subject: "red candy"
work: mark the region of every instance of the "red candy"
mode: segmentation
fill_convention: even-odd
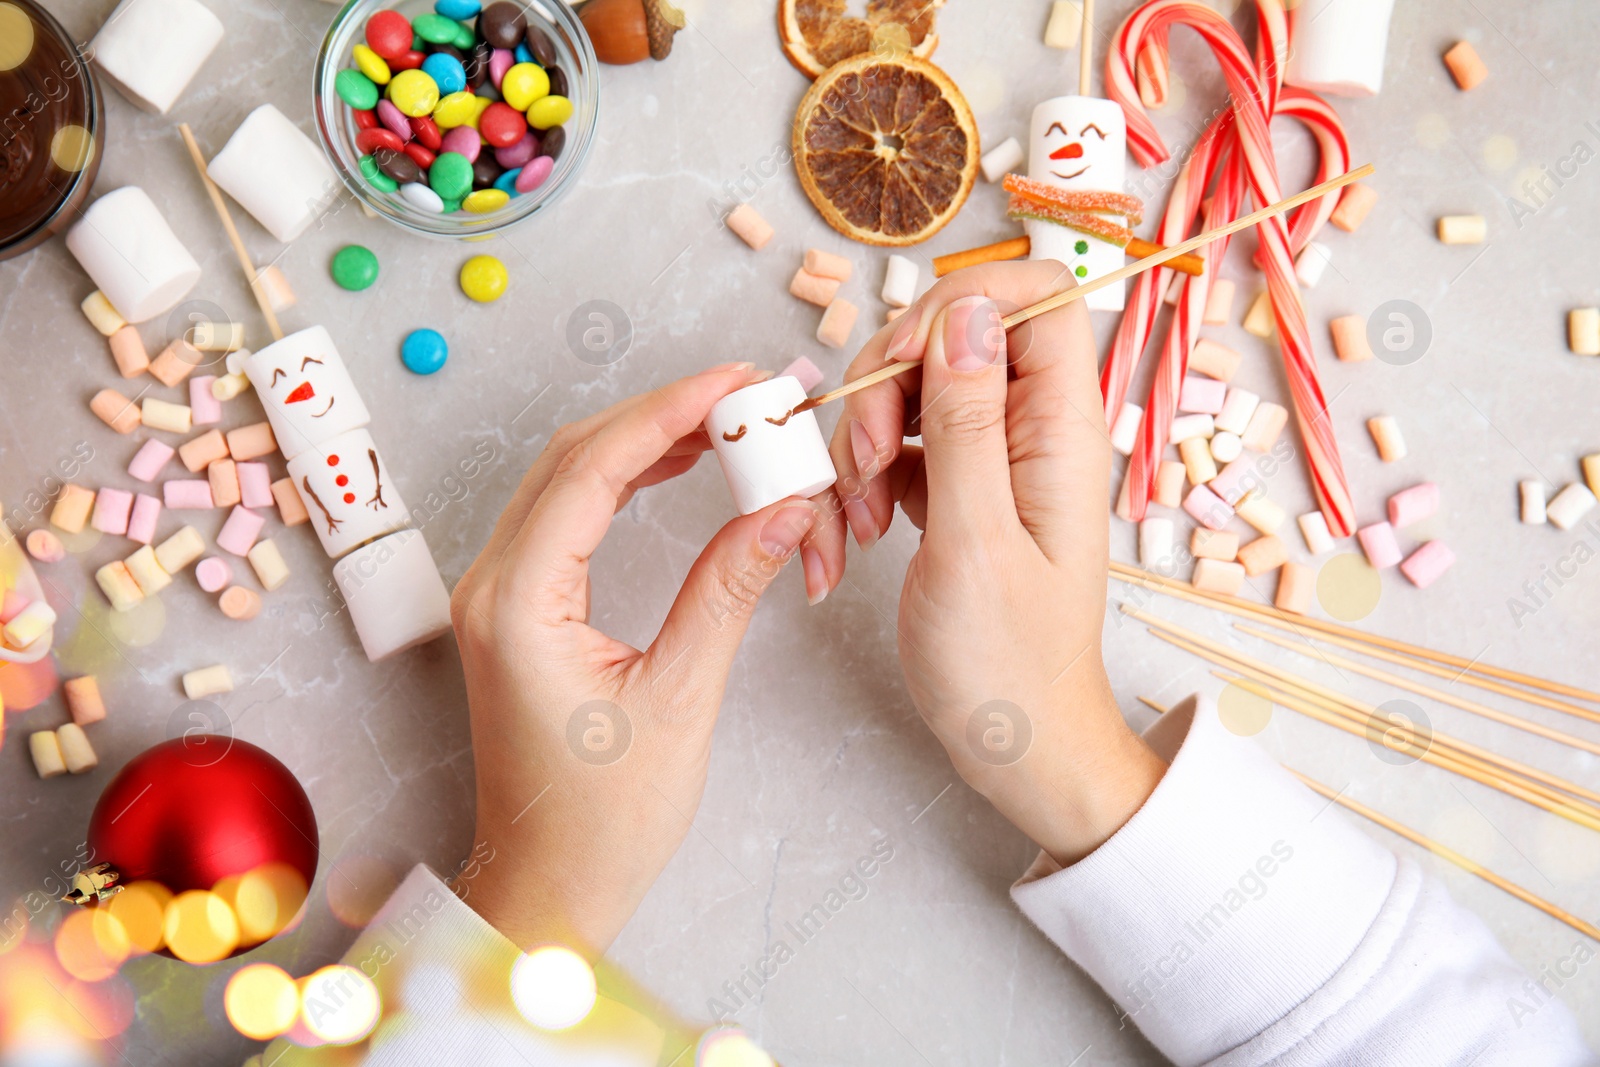
[[[387,63],[393,73],[404,70],[419,69],[426,58],[425,54],[419,51],[409,50],[400,56],[388,58]]]
[[[355,142],[358,150],[364,154],[369,154],[380,148],[388,149],[395,152],[402,152],[405,144],[393,131],[383,127],[374,127],[362,130],[356,135]]]
[[[498,148],[508,147],[518,142],[527,131],[528,127],[524,115],[505,103],[497,101],[489,105],[479,118],[479,132],[487,143]]]
[[[366,24],[365,35],[368,46],[380,56],[389,59],[403,55],[411,49],[413,31],[407,19],[395,10],[384,10],[375,14]]]
[[[404,146],[404,152],[420,167],[425,170],[431,167],[436,157],[435,153],[421,144],[415,143],[409,143]]]
[[[370,110],[353,110],[353,116],[357,126],[363,130],[368,130],[378,126],[379,122],[374,111]]]
[[[411,117],[409,121],[415,138],[421,145],[432,151],[436,152],[440,149],[442,142],[442,134],[438,126],[430,117]]]

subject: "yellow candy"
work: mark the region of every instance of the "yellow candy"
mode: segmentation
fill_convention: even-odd
[[[420,70],[406,70],[394,75],[388,85],[388,98],[405,115],[412,117],[428,116],[439,102],[438,86],[430,76]]]
[[[354,61],[358,70],[377,85],[386,85],[391,79],[391,73],[386,61],[366,45],[358,44],[353,47]]]
[[[564,124],[573,115],[573,104],[565,96],[547,95],[535,101],[527,110],[527,119],[530,126],[536,129],[545,130]]]
[[[476,102],[479,98],[469,91],[460,91],[446,96],[439,100],[432,114],[434,122],[443,130],[474,123],[478,112]]]
[[[502,79],[500,90],[502,97],[507,104],[518,111],[526,111],[533,102],[549,94],[550,82],[547,73],[538,65],[530,63],[517,63],[508,69]]]
[[[502,189],[494,188],[485,188],[473,192],[461,201],[462,210],[473,213],[486,213],[494,210],[506,204],[510,198],[509,194]]]
[[[489,98],[473,95],[473,113],[466,124],[475,129],[479,129],[479,121],[482,115],[493,101]]]
[[[459,282],[463,292],[472,300],[483,303],[491,302],[503,295],[508,284],[508,274],[503,262],[489,255],[478,255],[468,260],[461,268]],[[479,193],[492,191],[480,189]]]

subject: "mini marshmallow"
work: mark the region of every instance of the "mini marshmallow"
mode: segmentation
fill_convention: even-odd
[[[1217,379],[1192,375],[1187,375],[1183,381],[1178,402],[1178,410],[1188,413],[1198,413],[1216,415],[1221,411],[1227,391],[1226,383]]]
[[[68,231],[65,244],[116,310],[129,323],[142,323],[170,309],[192,289],[200,275],[200,267],[178,240],[148,195],[137,186],[126,186],[101,196]],[[189,3],[193,0],[131,0],[136,4],[167,2]],[[106,71],[105,53],[96,54],[97,66]],[[113,23],[123,21],[113,14]]]
[[[790,294],[800,299],[825,308],[833,301],[841,284],[840,280],[811,274],[802,267],[797,270],[789,286]]]
[[[1290,17],[1290,41],[1285,78],[1289,84],[1316,92],[1345,96],[1372,96],[1381,88],[1389,24],[1394,0],[1344,0],[1315,7],[1295,7]]]
[[[334,564],[333,575],[368,659],[375,662],[450,632],[450,598],[421,532],[405,530],[370,544]]]
[[[741,389],[721,399],[712,409],[704,424],[740,514],[748,514],[789,496],[809,497],[835,482],[837,475],[813,411],[789,415],[781,426],[776,422],[807,397],[795,379],[779,377]]]
[[[60,491],[50,516],[50,524],[65,532],[74,534],[82,531],[87,523],[94,505],[96,494],[92,491],[73,484],[65,484]]]
[[[271,489],[271,477],[266,464],[257,462],[240,462],[235,464],[235,470],[240,489],[240,501],[246,508],[268,508],[274,506],[274,499]]]
[[[1256,494],[1239,501],[1235,508],[1235,514],[1263,535],[1273,535],[1281,528],[1287,517],[1283,508],[1263,495]]]
[[[247,558],[258,580],[265,590],[271,592],[282,586],[290,576],[290,572],[277,547],[271,539],[262,539],[248,553]]]
[[[853,264],[849,258],[813,248],[804,253],[803,268],[806,272],[813,275],[837,280],[842,283],[849,280],[853,272]]]
[[[370,434],[362,428],[321,443],[321,451],[303,452],[288,463],[289,475],[313,516],[313,525],[328,556],[335,559],[364,543],[396,531],[408,523],[408,511]],[[798,391],[798,382],[791,378],[771,380],[785,382]]]
[[[1546,500],[1546,489],[1542,482],[1530,480],[1519,481],[1520,517],[1522,524],[1541,525],[1547,523]]]
[[[1215,432],[1214,417],[1205,413],[1175,417],[1170,425],[1168,440],[1170,444],[1176,445],[1193,438],[1209,439]]]
[[[59,727],[55,732],[66,770],[72,774],[83,774],[98,767],[98,758],[81,726],[76,723],[66,723]]]
[[[29,735],[29,751],[36,770],[41,780],[64,775],[67,770],[57,735],[54,731],[45,730],[34,732]]]
[[[980,166],[987,181],[991,183],[999,182],[1008,174],[1020,169],[1026,158],[1023,148],[1014,136],[1007,139],[983,155],[980,160]]]
[[[1600,308],[1590,307],[1570,310],[1568,324],[1569,348],[1573,353],[1583,355],[1600,355]]]
[[[209,480],[191,479],[171,479],[162,484],[164,506],[169,510],[207,510],[216,506],[213,499],[211,486]]]
[[[1330,224],[1346,232],[1355,232],[1364,221],[1378,199],[1377,193],[1369,186],[1359,183],[1346,186],[1337,206],[1331,214],[1329,220]]]
[[[223,413],[221,402],[215,397],[212,387],[217,377],[213,375],[194,376],[189,381],[189,394],[192,424],[197,425],[214,425],[221,422]]]
[[[184,467],[193,474],[203,471],[216,461],[229,456],[229,448],[221,430],[213,429],[185,442],[177,448],[177,454]]]
[[[920,272],[916,263],[907,257],[896,254],[889,254],[881,296],[883,302],[894,307],[908,307],[914,300]]]
[[[1333,549],[1334,542],[1325,517],[1320,510],[1299,515],[1297,522],[1308,551],[1313,556],[1320,555]]]
[[[1164,303],[1176,307],[1182,298],[1185,287],[1185,275],[1181,273],[1175,273],[1163,297]]]
[[[175,449],[164,442],[151,438],[144,443],[129,464],[127,472],[135,480],[146,483],[152,482],[175,454]]]
[[[1582,457],[1580,462],[1585,482],[1590,490],[1600,496],[1600,452]]]
[[[209,593],[216,593],[226,588],[232,581],[233,571],[231,564],[224,558],[214,556],[205,558],[196,563],[195,574],[196,580],[202,590]]]
[[[1260,397],[1253,392],[1237,387],[1229,388],[1222,407],[1215,417],[1215,427],[1217,431],[1242,436],[1247,430],[1250,420],[1260,403]]]
[[[1487,222],[1483,216],[1475,215],[1442,216],[1437,223],[1437,235],[1440,242],[1447,245],[1482,244],[1487,238]]]
[[[124,325],[108,337],[108,346],[114,362],[121,376],[126,379],[134,378],[146,372],[151,364],[147,349],[137,328],[131,325]]]
[[[230,457],[237,461],[246,461],[261,458],[277,450],[278,442],[271,426],[267,421],[233,429],[226,433],[226,440]]]
[[[1196,560],[1190,581],[1196,589],[1227,595],[1236,595],[1242,587],[1246,575],[1243,567],[1238,563],[1202,558]]]
[[[232,586],[224,591],[218,601],[219,608],[227,618],[237,621],[248,621],[260,615],[262,604],[260,596],[252,590],[241,586]]]
[[[275,106],[263,103],[248,114],[206,169],[212,180],[249,212],[277,240],[288,243],[301,235],[339,192],[339,181],[322,150]]]
[[[784,367],[777,375],[792,377],[800,382],[802,389],[808,392],[823,380],[824,375],[820,368],[811,360],[804,356],[800,356]]]
[[[1397,564],[1403,559],[1393,527],[1387,522],[1380,522],[1357,529],[1357,538],[1368,561],[1375,569],[1382,570]]]
[[[1597,503],[1597,496],[1581,483],[1571,483],[1550,499],[1546,507],[1546,514],[1549,523],[1564,531],[1573,528]]]
[[[1143,410],[1139,405],[1129,402],[1125,402],[1111,429],[1110,440],[1113,448],[1122,456],[1130,456],[1137,442]]]
[[[114,390],[108,388],[100,390],[92,399],[89,406],[92,412],[117,433],[125,435],[142,425],[142,414],[141,407]]]
[[[285,478],[272,482],[271,489],[273,498],[278,508],[281,521],[288,528],[307,522],[310,516],[291,479]]]
[[[1077,47],[1082,30],[1082,13],[1078,3],[1073,0],[1053,0],[1043,39],[1045,46],[1061,50],[1068,50]]]
[[[24,609],[32,602],[31,598],[17,589],[11,588],[4,591],[0,598],[0,626],[10,622]]]
[[[1256,296],[1246,314],[1242,324],[1246,332],[1261,338],[1270,338],[1276,329],[1273,311],[1268,293],[1263,291]]]
[[[1186,469],[1187,476],[1190,482],[1197,486],[1210,481],[1217,476],[1218,471],[1209,449],[1209,443],[1206,438],[1188,438],[1178,445],[1179,455]]]
[[[1233,561],[1237,558],[1239,546],[1239,534],[1230,531],[1209,529],[1200,525],[1192,531],[1190,545],[1191,554],[1198,558],[1205,558],[1223,561]]]
[[[1226,465],[1239,459],[1243,451],[1242,441],[1237,434],[1227,431],[1219,431],[1209,441],[1209,449],[1213,459],[1216,463]]]
[[[221,403],[233,399],[251,387],[248,379],[243,373],[229,373],[215,378],[210,387],[213,398]]]
[[[244,375],[245,362],[251,358],[253,352],[246,348],[240,348],[229,352],[224,357],[224,370],[227,375]]]
[[[141,424],[156,430],[177,433],[188,433],[192,428],[192,412],[188,406],[176,404],[153,397],[145,397],[142,401],[140,412]]]
[[[1242,358],[1239,353],[1206,338],[1200,338],[1196,343],[1187,363],[1187,369],[1191,372],[1202,374],[1224,382],[1230,381],[1238,369]]]
[[[845,299],[834,299],[827,307],[817,328],[816,337],[819,342],[832,348],[841,348],[847,343],[859,312],[855,305]]]
[[[1234,509],[1203,484],[1198,484],[1193,486],[1183,502],[1183,509],[1204,526],[1212,530],[1221,530],[1234,515]]]
[[[1385,415],[1371,418],[1367,422],[1367,427],[1382,461],[1386,463],[1396,462],[1407,455],[1407,448],[1396,418]]]
[[[276,264],[271,264],[257,271],[257,286],[265,295],[269,305],[275,312],[281,313],[294,306],[297,298],[285,275]]]
[[[1255,460],[1243,456],[1226,464],[1208,486],[1220,497],[1231,506],[1237,506],[1241,501],[1263,489],[1262,480],[1257,472]]]
[[[746,202],[737,206],[724,218],[725,224],[751,248],[759,251],[770,241],[774,234],[774,230],[758,212]]]
[[[1237,548],[1237,559],[1244,568],[1247,576],[1255,577],[1278,568],[1288,561],[1288,550],[1284,542],[1276,535],[1263,535]]]
[[[141,493],[135,496],[126,534],[129,539],[141,544],[149,544],[153,540],[162,507],[161,501],[156,497]]]
[[[1280,405],[1270,402],[1262,402],[1257,407],[1240,437],[1246,450],[1263,453],[1270,451],[1278,439],[1287,422],[1288,414],[1287,409]]]
[[[1164,460],[1158,465],[1152,497],[1155,502],[1163,506],[1174,508],[1181,507],[1184,486],[1186,481],[1186,469],[1182,463],[1177,461]]]
[[[243,347],[244,327],[242,323],[203,320],[190,327],[184,334],[183,340],[199,352],[212,352],[231,353]]]
[[[147,545],[143,547],[123,561],[126,568],[145,597],[153,596],[172,584],[172,577],[160,564],[156,557],[154,550]]]
[[[256,542],[265,523],[265,518],[242,507],[234,507],[216,539],[217,547],[236,556],[246,557]]]
[[[1374,355],[1368,341],[1366,320],[1358,315],[1347,315],[1333,318],[1329,324],[1333,344],[1337,358],[1345,362],[1362,362],[1372,359]]]
[[[182,685],[186,696],[191,700],[195,700],[232,691],[234,687],[228,667],[221,664],[189,671],[182,676]]]
[[[1278,586],[1273,604],[1281,611],[1303,615],[1308,613],[1315,591],[1317,570],[1307,565],[1295,562],[1287,562],[1280,568]]]
[[[1396,493],[1389,498],[1387,508],[1390,525],[1399,530],[1431,516],[1437,512],[1440,502],[1440,489],[1436,483],[1424,482]]]
[[[142,109],[166,114],[223,37],[223,25],[212,12],[196,0],[124,0],[112,12],[90,44],[97,67],[127,99]]]
[[[1302,250],[1295,262],[1295,275],[1301,286],[1306,289],[1313,289],[1320,283],[1331,260],[1331,248],[1316,241],[1310,241]]]
[[[1236,285],[1231,279],[1215,279],[1211,284],[1208,290],[1201,323],[1209,325],[1225,325],[1231,321],[1233,304],[1236,293]]]
[[[121,612],[130,610],[144,599],[144,594],[130,570],[123,561],[115,561],[99,568],[95,573],[95,579],[114,610]]]
[[[182,383],[207,359],[186,341],[180,338],[172,341],[150,364],[149,373],[164,385],[174,387]]]
[[[93,327],[104,336],[110,338],[126,325],[126,322],[98,288],[81,302],[80,308]]]
[[[74,723],[81,726],[104,720],[106,716],[106,710],[96,677],[91,674],[64,681],[62,685],[62,694]]]
[[[57,620],[56,612],[44,600],[35,600],[26,605],[17,615],[0,630],[6,643],[14,649],[24,649],[47,634]]]
[[[234,460],[229,459],[217,459],[206,468],[207,478],[211,491],[213,507],[230,508],[241,502],[241,491]]]
[[[1443,60],[1459,89],[1468,92],[1479,84],[1487,77],[1488,71],[1480,56],[1469,42],[1463,40],[1458,42],[1443,54]]]
[[[1432,540],[1423,544],[1400,564],[1400,569],[1404,576],[1418,588],[1427,588],[1454,564],[1456,557],[1452,550],[1441,540]]]
[[[1148,570],[1152,570],[1171,559],[1174,541],[1174,525],[1172,519],[1161,517],[1147,517],[1139,523],[1138,541],[1140,564]]]
[[[43,563],[56,563],[65,558],[65,548],[59,537],[48,530],[40,529],[29,532],[25,540],[25,546],[28,553],[34,560]]]
[[[92,527],[100,532],[120,536],[126,533],[133,501],[133,494],[129,491],[111,487],[104,487],[98,491],[91,521]]]
[[[288,460],[343,433],[369,425],[372,419],[328,331],[320,325],[290,335],[243,360],[243,367],[266,410],[271,432],[250,455],[234,449],[235,460],[256,459],[280,447]],[[229,434],[230,449],[234,444],[234,434],[239,434],[242,446],[247,435],[239,430]]]
[[[191,526],[184,526],[154,549],[155,555],[162,568],[172,575],[177,574],[201,557],[205,552],[205,543],[199,533]]]

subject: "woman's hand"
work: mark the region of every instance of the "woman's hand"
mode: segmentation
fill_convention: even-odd
[[[478,862],[464,889],[467,902],[509,938],[524,946],[551,940],[599,953],[613,940],[686,835],[703,791],[713,729],[732,660],[760,596],[823,513],[803,499],[783,501],[724,525],[692,567],[653,644],[641,652],[589,626],[590,560],[616,513],[637,490],[683,473],[710,446],[700,426],[716,400],[758,379],[750,363],[713,369],[622,402],[605,412],[558,430],[513,495],[484,550],[456,588],[451,607],[468,689],[476,770]]]
[[[1076,301],[1004,333],[999,316],[1050,296],[1067,282],[1059,263],[993,264],[949,275],[865,346],[845,376],[850,381],[894,359],[922,362],[922,368],[847,397],[832,443],[845,517],[859,545],[869,548],[889,526],[896,502],[925,535],[908,568],[899,608],[900,657],[912,699],[964,778],[1060,862],[1071,863],[1095,849],[1126,821],[1155,787],[1165,766],[1124,724],[1104,674],[1100,643],[1107,577],[1110,450],[1097,380],[1094,342],[1085,307]],[[837,524],[819,529],[819,538],[843,539]],[[824,545],[823,557],[835,558],[843,544]],[[920,431],[922,449],[902,440]]]

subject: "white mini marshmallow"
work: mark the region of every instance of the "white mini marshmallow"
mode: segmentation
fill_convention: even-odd
[[[333,577],[350,611],[350,615],[367,657],[374,662],[442,636],[450,630],[450,596],[421,532],[407,529],[378,540],[344,557],[333,566]]]
[[[889,254],[881,296],[883,302],[893,307],[907,307],[914,301],[919,275],[919,270],[916,263],[907,257],[896,254]]]
[[[372,419],[327,330],[319,325],[292,334],[246,358],[243,369],[261,399],[280,450],[289,460],[350,430],[367,426]]]
[[[323,443],[316,450],[304,452],[288,462],[288,473],[305,504],[311,521],[328,556],[336,559],[365,543],[407,526],[409,515],[369,432],[358,428]]]
[[[1381,88],[1389,24],[1394,0],[1311,0],[1296,6],[1291,15],[1290,46],[1286,79],[1289,84],[1319,92],[1348,96],[1374,96]]]
[[[1139,531],[1139,552],[1141,565],[1148,570],[1152,570],[1166,563],[1171,558],[1174,541],[1174,523],[1170,518],[1160,517],[1147,517],[1140,522]]]
[[[1143,411],[1139,405],[1129,402],[1125,402],[1111,429],[1110,438],[1113,448],[1122,456],[1129,456],[1137,443]]]
[[[1331,249],[1327,246],[1312,240],[1304,248],[1295,262],[1295,270],[1296,278],[1304,288],[1311,289],[1317,286],[1325,273],[1331,258]]]
[[[138,186],[125,186],[99,197],[66,234],[67,247],[119,314],[130,323],[144,322],[170,309],[192,289],[200,277],[200,267],[173,232],[149,196]]]
[[[211,11],[196,0],[124,0],[110,14],[89,47],[97,67],[127,99],[145,110],[167,113],[224,35],[223,25]]]
[[[1536,480],[1523,480],[1519,484],[1521,522],[1525,524],[1545,524],[1547,520],[1546,503],[1547,505],[1545,484]]]
[[[991,183],[1000,182],[1007,174],[1016,170],[1026,160],[1023,150],[1016,138],[1010,137],[982,156],[980,164],[986,180]]]
[[[273,105],[264,103],[250,113],[207,167],[210,177],[279,241],[288,242],[301,235],[329,203],[340,187],[337,177],[321,149]]]
[[[1126,162],[1126,124],[1121,106],[1114,101],[1080,96],[1063,96],[1041,102],[1034,110],[1030,119],[1028,177],[1067,190],[1123,191]],[[1051,222],[1025,220],[1025,228],[1030,239],[1030,260],[1053,259],[1065,264],[1081,282],[1099,277],[1123,266],[1126,257],[1123,248]],[[1090,310],[1122,311],[1125,299],[1126,284],[1116,284],[1096,291],[1083,298]],[[1075,250],[1079,241],[1087,242],[1088,252],[1080,254]],[[1105,216],[1119,226],[1126,221],[1120,216]]]
[[[808,497],[833,484],[837,475],[814,413],[787,414],[807,397],[796,378],[779,377],[736,391],[714,404],[706,421],[706,429],[740,514],[749,514],[789,496]]]
[[[1220,412],[1215,416],[1215,426],[1218,431],[1241,435],[1245,432],[1251,419],[1260,403],[1259,395],[1238,387],[1229,388]]]
[[[1549,500],[1546,506],[1547,521],[1561,530],[1570,530],[1591,510],[1597,506],[1597,498],[1587,487],[1580,483],[1571,483]]]

